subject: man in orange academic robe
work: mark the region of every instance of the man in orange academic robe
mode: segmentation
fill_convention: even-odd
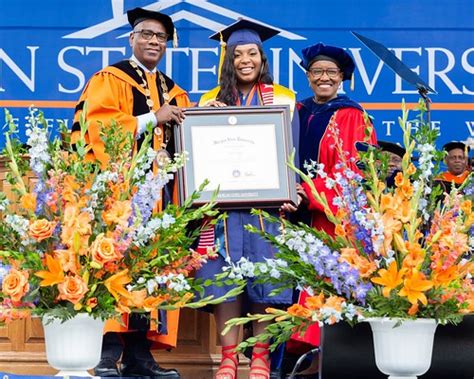
[[[437,178],[442,184],[446,191],[449,192],[453,185],[457,187],[461,186],[469,175],[468,160],[469,147],[462,142],[457,141],[453,141],[444,145],[443,148],[447,153],[445,159],[445,163],[448,170],[440,174]]]
[[[133,30],[130,34],[129,40],[133,53],[131,58],[106,67],[94,75],[87,84],[76,107],[75,121],[72,130],[72,143],[76,142],[79,136],[79,117],[85,108],[87,112],[86,119],[90,122],[86,135],[86,141],[91,147],[91,157],[105,163],[108,159],[101,136],[101,125],[108,125],[113,120],[124,129],[135,137],[137,147],[141,142],[143,133],[150,122],[154,128],[153,147],[161,153],[174,156],[174,143],[171,124],[183,122],[184,112],[182,108],[190,106],[188,95],[168,77],[155,68],[166,51],[167,41],[172,40],[175,32],[174,26],[170,17],[164,14],[136,8],[127,12],[128,18]],[[176,346],[179,311],[160,312],[158,326],[151,327],[148,321],[133,314],[129,317],[124,317],[126,328],[115,322],[107,322],[102,349],[101,361],[95,369],[95,376],[120,376],[120,371],[116,365],[121,356],[122,368],[121,376],[151,376],[159,378],[180,378],[179,373],[173,369],[164,369],[156,363],[150,351],[152,347],[168,348]],[[170,183],[163,191],[162,200],[159,209],[176,200],[177,193],[175,183]]]

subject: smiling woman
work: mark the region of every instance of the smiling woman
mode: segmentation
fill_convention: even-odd
[[[366,131],[371,128],[371,124],[360,105],[346,96],[338,95],[339,86],[345,80],[351,79],[355,68],[354,60],[341,48],[319,43],[301,50],[303,58],[300,64],[306,71],[306,76],[314,95],[297,103],[300,121],[299,146],[300,170],[306,173],[307,165],[319,164],[324,174],[315,178],[313,182],[318,192],[324,193],[330,207],[336,211],[333,201],[336,192],[334,188],[330,189],[326,186],[326,177],[333,179],[341,172],[340,158],[334,146],[339,142],[352,170],[359,172],[354,158],[357,157],[356,142],[365,141],[372,144],[376,143],[375,132],[366,136]],[[306,207],[312,226],[316,229],[322,230],[330,234],[334,234],[334,226],[326,217],[323,205],[316,200],[310,187],[305,182],[303,186],[305,199],[303,203]],[[318,324],[311,325],[304,335],[294,335],[288,346],[296,352],[303,352],[319,345],[319,329]],[[300,305],[305,303],[306,293],[302,292],[300,296]]]
[[[273,83],[269,70],[268,62],[261,43],[277,34],[277,30],[242,19],[210,37],[217,40],[221,39],[227,43],[220,78],[220,85],[202,96],[199,105],[219,107],[230,106],[260,106],[278,104],[289,105],[293,116],[295,104],[295,95],[288,89]],[[265,222],[262,218],[250,214],[250,209],[228,211],[226,220],[219,221],[215,228],[209,224],[202,233],[198,249],[204,254],[208,249],[217,249],[216,260],[208,261],[195,276],[207,279],[221,271],[224,266],[235,263],[240,260],[258,262],[274,256],[274,251],[268,243],[244,229],[245,225],[250,224],[274,235],[278,234],[278,225]],[[269,296],[275,286],[267,284],[256,284],[249,279],[244,297],[238,297],[224,304],[215,306],[213,310],[222,348],[222,359],[220,367],[216,375],[216,379],[233,379],[237,377],[238,356],[235,349],[239,336],[239,328],[235,327],[225,336],[220,335],[227,320],[239,316],[248,309],[259,314],[270,304],[290,304],[292,299],[292,290],[285,290],[276,296]],[[253,350],[249,379],[267,379],[270,375],[270,357],[268,343],[258,343]],[[206,289],[206,295],[217,295],[226,288],[214,286]],[[266,323],[255,323],[252,328],[255,335],[263,331]],[[293,118],[293,129],[298,130],[297,118]],[[278,209],[273,209],[272,213],[278,217]]]

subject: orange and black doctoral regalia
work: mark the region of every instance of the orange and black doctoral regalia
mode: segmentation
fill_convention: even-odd
[[[86,141],[91,147],[91,159],[96,159],[105,164],[108,158],[101,136],[102,125],[109,125],[112,119],[135,137],[137,132],[137,116],[150,112],[144,87],[140,85],[143,81],[137,70],[141,70],[143,78],[146,78],[150,93],[149,97],[153,102],[152,111],[156,112],[164,102],[163,96],[164,88],[168,91],[169,104],[181,107],[189,107],[190,103],[187,93],[173,82],[170,78],[162,74],[166,86],[163,86],[158,73],[146,73],[140,68],[134,68],[127,59],[116,64],[107,67],[97,73],[90,79],[83,92],[76,107],[71,140],[73,144],[79,137],[79,117],[83,110],[85,102],[87,102],[87,113],[86,118],[89,123],[86,135]],[[154,342],[154,348],[176,347],[179,311],[169,311],[152,314],[152,319],[160,322],[152,322],[147,337]],[[123,315],[124,326],[113,320],[108,321],[105,328],[105,332],[125,332],[129,330],[129,317]],[[162,203],[157,205],[159,210],[170,201],[177,202],[176,183],[171,183],[167,192],[169,196],[164,193],[162,197]],[[171,138],[166,148],[172,157],[174,153],[174,139]],[[156,137],[154,135],[154,149],[161,149]],[[137,138],[137,145],[141,143],[141,138]],[[158,125],[162,130],[163,136],[163,125]]]

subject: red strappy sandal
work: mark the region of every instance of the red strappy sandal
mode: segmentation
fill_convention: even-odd
[[[249,375],[249,379],[270,379],[270,352],[268,343],[256,343],[252,352],[251,365]],[[258,360],[264,363],[264,366],[253,366],[253,363]],[[262,349],[260,352],[256,352],[254,348]]]
[[[216,374],[215,379],[237,379],[238,359],[238,354],[236,350],[237,345],[228,345],[226,346],[222,346],[221,351],[222,356],[219,368]],[[229,360],[234,364],[223,364],[225,360]]]

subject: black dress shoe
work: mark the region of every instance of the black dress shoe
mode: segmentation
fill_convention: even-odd
[[[106,377],[117,377],[121,376],[116,363],[113,359],[107,358],[105,358],[100,360],[99,364],[94,368],[94,374],[95,376]]]
[[[172,379],[177,379],[181,378],[177,370],[173,369],[166,369],[161,367],[154,361],[137,360],[130,364],[122,364],[122,376],[125,377],[129,376],[131,377],[135,377],[139,376]]]

